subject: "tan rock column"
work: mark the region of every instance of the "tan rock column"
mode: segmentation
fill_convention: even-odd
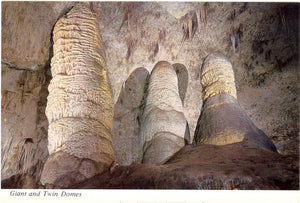
[[[170,63],[163,61],[156,64],[151,74],[148,89],[148,94],[146,100],[145,108],[142,116],[141,123],[140,137],[143,151],[143,163],[163,164],[173,155],[184,146],[184,138],[186,127],[186,119],[183,113],[182,102],[179,95],[178,86],[178,80],[176,72]]]
[[[60,19],[56,24],[53,31],[54,53],[51,63],[52,80],[48,88],[49,92],[46,113],[49,122],[48,141],[48,149],[50,155],[44,167],[41,179],[42,184],[48,184],[57,185],[61,187],[68,187],[73,184],[80,182],[104,171],[109,169],[114,160],[114,154],[112,146],[111,136],[113,116],[113,102],[111,88],[107,76],[105,54],[102,44],[98,23],[95,16],[90,9],[89,3],[77,3],[72,10],[65,16]]]
[[[264,133],[264,132],[257,128],[238,103],[235,84],[234,73],[230,62],[224,55],[217,53],[215,53],[210,55],[205,59],[201,73],[201,82],[203,90],[203,103],[204,103],[200,117],[197,124],[194,138],[194,142],[198,145],[202,144],[223,145],[239,142],[244,142],[249,147],[261,147],[273,151],[277,151],[274,145]]]

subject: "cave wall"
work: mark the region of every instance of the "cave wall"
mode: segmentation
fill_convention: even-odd
[[[185,116],[189,124],[191,136],[193,136],[202,105],[202,89],[199,76],[203,61],[208,54],[214,51],[219,51],[226,55],[232,63],[236,81],[238,101],[256,125],[266,133],[276,145],[280,153],[287,154],[297,154],[299,149],[298,124],[299,120],[298,103],[299,33],[299,4],[285,3],[196,3],[170,2],[166,3],[148,2],[141,3],[115,2],[97,2],[90,5],[99,18],[99,25],[106,53],[108,73],[113,91],[114,103],[117,103],[122,86],[128,77],[136,68],[145,67],[150,73],[157,61],[166,60],[172,64],[181,63],[186,67],[189,73],[189,81],[183,108]],[[2,24],[1,93],[2,97],[1,106],[1,162],[1,180],[28,169],[38,180],[44,164],[48,156],[47,145],[48,122],[45,116],[45,109],[48,93],[47,88],[51,79],[50,68],[50,60],[53,55],[51,34],[55,22],[63,15],[72,8],[74,2],[2,2]],[[194,34],[183,32],[182,25],[193,18],[195,30]],[[28,152],[30,162],[24,167],[24,151]],[[203,13],[197,21],[197,12]]]
[[[68,2],[53,3],[47,2],[2,2],[2,33],[1,84],[1,179],[6,179],[15,174],[28,172],[33,175],[36,180],[39,180],[45,162],[48,157],[48,151],[47,147],[48,141],[48,122],[45,114],[45,110],[48,93],[48,87],[51,76],[50,69],[50,59],[52,56],[52,43],[51,34],[54,24],[60,16],[64,14],[74,3]],[[26,165],[24,166],[25,151],[28,152]],[[27,146],[32,140],[34,146],[28,147]],[[26,140],[30,142],[25,144]]]
[[[2,101],[1,106],[2,110],[1,123],[2,126],[1,131],[2,136],[1,139],[1,161],[2,178],[7,178],[22,171],[34,173],[39,176],[43,161],[47,156],[47,129],[47,125],[44,118],[39,117],[40,103],[40,94],[43,78],[44,80],[43,74],[31,71],[12,69],[3,65],[2,68],[2,87],[1,91]],[[33,141],[33,147],[28,147],[31,145],[30,141]],[[25,159],[24,153],[28,153]]]

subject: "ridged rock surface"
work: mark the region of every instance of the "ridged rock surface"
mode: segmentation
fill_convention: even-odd
[[[226,58],[226,57],[219,53],[215,53],[217,54],[211,54],[206,58],[202,67],[201,74],[201,83],[203,90],[203,100],[204,102],[209,98],[219,94],[225,93],[230,95],[236,99],[237,97],[234,74],[231,63]]]
[[[178,84],[178,79],[175,70],[171,64],[163,61],[157,63],[151,73],[148,89],[148,93],[145,104],[145,108],[142,116],[141,123],[140,138],[143,151],[142,163],[151,163],[162,164],[178,151],[184,146],[184,138],[186,127],[186,119],[183,112],[182,102],[179,95]]]
[[[225,57],[218,53],[209,55],[204,62],[204,64],[201,75],[201,83],[203,87],[204,97],[203,95],[204,104],[201,115],[199,119],[195,134],[194,140],[197,145],[203,144],[224,145],[242,141],[246,143],[251,147],[261,147],[273,151],[277,151],[274,145],[264,133],[264,132],[258,129],[240,106],[236,99],[236,91],[234,79],[234,75],[231,64]]]
[[[50,156],[45,165],[41,180],[42,184],[50,184],[67,187],[71,184],[87,179],[108,169],[114,160],[114,155],[111,137],[113,114],[113,102],[109,82],[107,77],[105,57],[97,19],[90,9],[89,3],[78,3],[70,12],[56,23],[53,33],[54,49],[54,55],[51,62],[51,70],[53,78],[48,88],[49,92],[46,114],[49,121],[48,140],[49,141],[48,148]]]
[[[112,136],[115,154],[116,162],[121,165],[129,165],[136,162],[139,162],[139,157],[141,157],[141,150],[139,142],[140,140],[139,138],[140,122],[142,103],[145,98],[145,88],[147,88],[147,84],[149,79],[149,72],[144,68],[136,68],[130,75],[123,85],[117,102],[114,108],[114,119],[113,134]]]

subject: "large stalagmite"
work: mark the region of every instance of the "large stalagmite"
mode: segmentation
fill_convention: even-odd
[[[204,144],[223,145],[241,142],[250,147],[259,147],[273,151],[277,151],[274,145],[264,133],[264,132],[258,129],[240,106],[237,100],[237,96],[235,84],[234,73],[230,62],[224,55],[217,53],[215,53],[210,55],[205,59],[201,74],[201,84],[203,88],[203,101],[204,103],[201,115],[199,119],[195,133],[194,141],[197,145]]]
[[[49,86],[49,93],[46,114],[49,122],[48,149],[50,155],[44,167],[41,180],[42,184],[49,184],[67,187],[77,182],[80,182],[104,171],[108,169],[113,162],[114,158],[114,154],[112,146],[111,135],[113,115],[113,103],[110,85],[107,76],[105,53],[103,48],[97,20],[90,8],[89,3],[78,3],[68,14],[60,19],[56,24],[53,31],[54,53],[51,63],[52,80]]]
[[[141,121],[141,125],[140,136],[143,154],[143,163],[149,163],[162,164],[167,161],[167,160],[184,146],[184,139],[186,128],[186,119],[183,112],[182,103],[179,95],[178,80],[175,70],[171,64],[165,61],[162,61],[157,63],[151,73],[148,89],[148,93],[144,110]]]

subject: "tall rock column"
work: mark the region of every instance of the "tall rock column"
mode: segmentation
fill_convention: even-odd
[[[162,60],[156,64],[151,74],[148,89],[148,93],[143,114],[141,120],[140,136],[141,142],[141,147],[143,155],[143,163],[163,164],[184,146],[184,138],[186,130],[186,119],[183,112],[182,102],[179,95],[178,80],[175,70],[171,64]]]
[[[202,68],[201,77],[201,83],[203,90],[203,103],[204,103],[200,117],[195,131],[194,142],[198,145],[202,144],[223,145],[239,142],[243,142],[247,147],[259,147],[276,152],[277,151],[275,146],[264,133],[264,132],[257,128],[238,103],[233,69],[229,60],[224,55],[217,53],[215,53],[208,56],[205,60]]]
[[[48,149],[50,155],[44,167],[41,179],[41,183],[56,185],[62,187],[68,187],[73,184],[80,182],[104,171],[108,169],[114,160],[111,136],[113,116],[113,102],[111,90],[107,75],[105,56],[97,20],[90,8],[89,3],[77,3],[71,11],[59,20],[56,24],[53,31],[54,53],[51,63],[52,80],[48,88],[49,92],[46,113],[49,122],[48,141]]]

